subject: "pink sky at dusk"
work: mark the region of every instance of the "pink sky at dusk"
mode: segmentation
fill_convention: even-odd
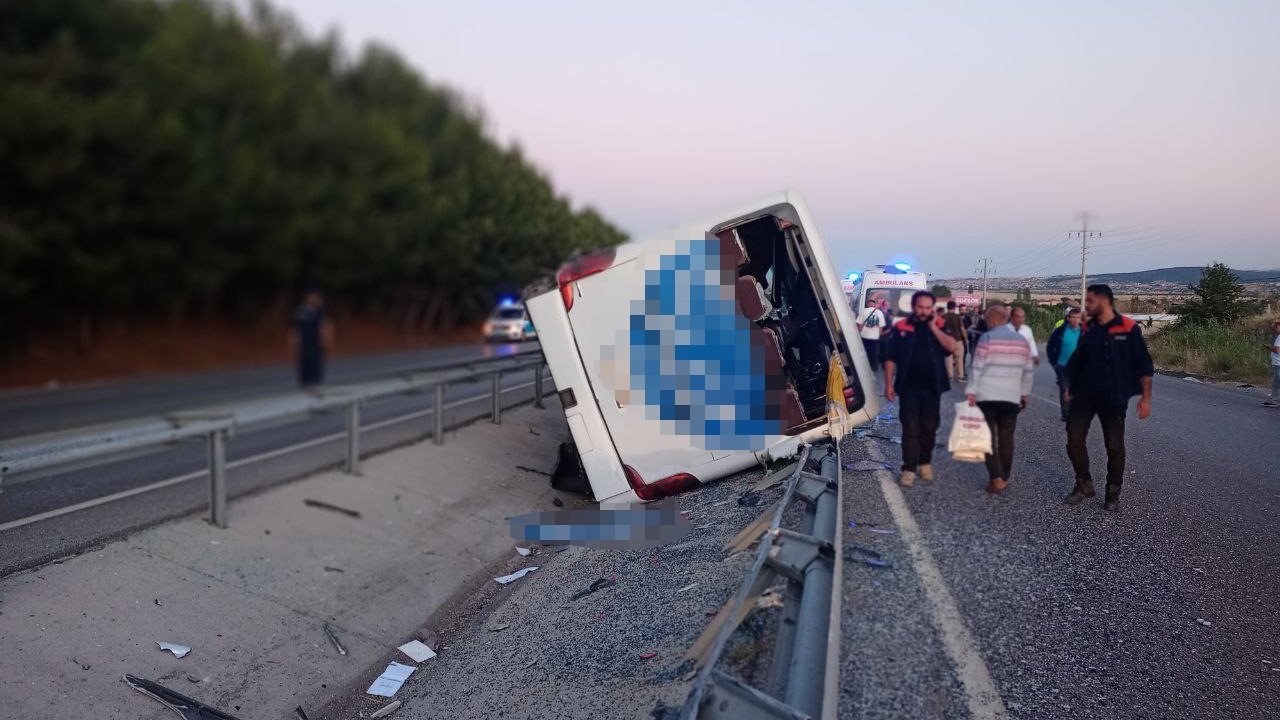
[[[594,205],[627,231],[639,236],[787,186],[806,194],[841,271],[888,261],[890,254],[911,254],[922,268],[943,276],[970,273],[978,256],[993,257],[1000,274],[1040,275],[1079,270],[1065,234],[1078,210],[1092,210],[1106,234],[1091,262],[1098,271],[1118,271],[1224,261],[1239,268],[1280,268],[1280,2],[1197,3],[1177,1],[1116,3],[720,2],[417,2],[410,0],[283,0],[312,34],[336,28],[351,52],[370,39],[394,48],[433,81],[455,87],[482,107],[495,137],[516,143],[577,203]]]

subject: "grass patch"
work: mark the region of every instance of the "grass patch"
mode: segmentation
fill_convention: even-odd
[[[1149,340],[1151,353],[1158,367],[1218,379],[1249,383],[1261,386],[1268,386],[1271,378],[1269,347],[1271,339],[1268,320],[1247,322],[1239,326],[1209,325],[1174,325],[1154,334]]]

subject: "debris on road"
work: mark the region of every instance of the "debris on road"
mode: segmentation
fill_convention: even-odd
[[[489,627],[488,630],[492,632],[498,632],[509,628],[510,624],[503,623],[505,624],[501,624]]]
[[[422,642],[434,651],[439,649],[440,645],[439,637],[437,633],[429,628],[425,627],[419,629],[415,632],[414,637]]]
[[[367,694],[385,697],[393,697],[399,690],[410,675],[416,670],[416,666],[406,665],[392,661],[383,672],[373,683],[366,692]]]
[[[639,658],[642,660],[648,660],[657,657],[657,652],[649,652],[640,655]]]
[[[157,598],[156,597],[153,601],[156,606],[161,607],[162,605],[161,601]]]
[[[865,527],[868,532],[879,534],[896,534],[895,530],[891,528]]]
[[[308,506],[333,511],[355,518],[361,518],[360,512],[321,501],[308,498],[304,500],[304,504]]]
[[[369,716],[372,719],[387,717],[396,712],[401,706],[403,702],[396,700],[376,711]]]
[[[416,662],[420,663],[436,657],[434,650],[419,640],[415,639],[398,647],[399,650]]]
[[[675,594],[681,594],[689,590],[693,589],[697,587],[698,583],[693,583],[677,590]]]
[[[123,679],[129,686],[137,691],[154,699],[167,707],[185,720],[238,720],[233,716],[225,713],[203,703],[176,692],[149,680],[126,674]]]
[[[494,578],[499,584],[506,585],[511,583],[524,577],[530,573],[538,569],[538,567],[533,567],[525,568],[513,573],[505,576]]]
[[[590,587],[575,594],[569,600],[574,601],[592,594],[601,589],[613,586],[616,582],[610,579],[600,578],[593,582]]]
[[[309,720],[309,718],[300,704],[299,706],[295,707],[294,713],[299,720]]]
[[[558,497],[553,497],[552,500],[553,504],[558,507],[564,507],[564,502]]]
[[[165,651],[169,651],[176,657],[180,659],[186,656],[191,651],[190,647],[179,644],[167,642],[161,642],[157,641],[160,650]]]
[[[516,546],[516,550],[519,555],[523,557],[531,556],[533,550],[524,547]]]
[[[748,491],[738,498],[737,502],[740,506],[747,507],[752,507],[758,505],[760,501],[760,495],[753,491]]]
[[[1201,618],[1197,618],[1196,621],[1199,624],[1205,627],[1211,627],[1212,623],[1211,622]]]
[[[330,625],[327,623],[323,623],[322,628],[325,634],[338,653],[343,656],[347,655],[347,651],[339,641]]]
[[[341,568],[329,566],[324,566],[323,569],[325,572],[340,573],[344,573],[344,570]]]

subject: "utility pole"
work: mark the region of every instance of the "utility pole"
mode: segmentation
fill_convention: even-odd
[[[983,283],[982,288],[982,301],[981,306],[984,313],[987,306],[988,276],[989,266],[993,262],[991,258],[980,258],[978,261],[981,267]]]
[[[1081,313],[1084,311],[1087,282],[1086,264],[1088,248],[1088,238],[1101,236],[1100,232],[1090,232],[1088,228],[1089,222],[1092,218],[1088,212],[1080,212],[1077,217],[1081,224],[1081,230],[1070,232],[1069,236],[1079,236],[1082,242],[1081,255],[1080,300]]]

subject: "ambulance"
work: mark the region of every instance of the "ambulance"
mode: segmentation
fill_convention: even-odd
[[[887,318],[888,324],[892,324],[896,318],[908,317],[912,314],[911,297],[916,291],[929,289],[927,274],[915,271],[907,263],[898,263],[891,265],[877,266],[877,269],[853,274],[845,280],[854,282],[849,294],[851,306],[858,312],[865,307],[868,300],[875,301],[878,308],[881,301],[888,301],[891,317]]]
[[[871,421],[879,411],[874,382],[852,314],[826,247],[804,201],[795,192],[784,192],[648,238],[573,258],[559,269],[554,284],[528,290],[526,303],[560,397],[572,438],[593,495],[604,505],[656,500],[775,459],[792,456],[803,442],[827,436],[833,407],[847,427]]]

